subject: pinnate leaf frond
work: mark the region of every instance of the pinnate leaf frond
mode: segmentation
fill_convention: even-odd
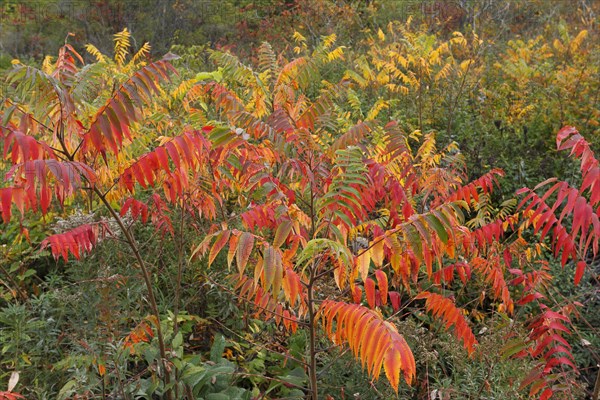
[[[410,384],[414,379],[416,371],[416,366],[413,354],[405,340],[391,323],[382,320],[378,314],[372,310],[357,304],[349,304],[330,300],[326,300],[322,304],[319,311],[324,328],[328,337],[336,344],[347,343],[355,356],[362,362],[363,367],[367,366],[367,371],[374,379],[378,379],[383,366],[386,375],[392,387],[398,392],[401,371],[406,382]]]
[[[106,160],[106,153],[109,149],[113,154],[117,155],[122,147],[124,138],[132,140],[129,127],[141,118],[142,110],[153,101],[153,94],[161,94],[156,83],[170,80],[168,76],[170,72],[177,73],[169,61],[176,57],[169,53],[162,59],[150,64],[141,69],[133,74],[96,113],[88,130],[84,135],[83,149],[85,153],[93,149],[98,150]]]
[[[478,344],[476,339],[463,314],[461,309],[456,306],[453,301],[439,294],[424,291],[415,297],[415,299],[426,299],[426,309],[433,312],[433,315],[440,318],[444,321],[446,329],[450,328],[452,325],[454,328],[454,334],[463,341],[464,345],[470,355],[475,351],[474,346]]]
[[[109,232],[108,227],[105,223],[95,223],[82,225],[68,231],[58,234],[51,235],[42,241],[41,246],[41,250],[50,246],[52,254],[55,259],[62,257],[66,263],[70,253],[78,260],[85,254],[91,252],[101,239]]]

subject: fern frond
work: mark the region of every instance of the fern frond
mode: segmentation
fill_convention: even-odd
[[[359,147],[351,146],[344,149],[336,150],[335,155],[334,167],[332,169],[333,180],[331,184],[328,188],[326,194],[318,201],[317,208],[323,219],[327,215],[333,215],[349,228],[354,225],[359,221],[365,219],[366,215],[363,207],[361,201],[359,189],[367,185],[367,170],[363,161],[363,154]]]
[[[128,65],[130,66],[134,66],[143,61],[143,59],[148,57],[150,53],[151,47],[149,43],[145,42],[142,46],[133,56],[130,61]]]
[[[121,32],[114,34],[114,57],[115,61],[119,66],[123,66],[125,63],[131,47],[130,40],[131,35],[127,28],[124,28]]]
[[[273,77],[278,74],[277,56],[274,51],[271,45],[267,42],[262,42],[258,49],[258,64],[260,72],[270,71]]]
[[[86,51],[96,59],[96,62],[105,63],[107,62],[107,57],[98,50],[94,45],[90,44],[86,44],[85,47]]]
[[[364,138],[371,132],[372,128],[372,123],[366,121],[364,122],[360,122],[350,128],[347,132],[343,134],[331,145],[330,150],[332,152],[336,152],[339,150],[347,148],[351,146],[359,146]]]

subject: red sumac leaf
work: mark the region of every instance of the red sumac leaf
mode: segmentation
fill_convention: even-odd
[[[369,305],[369,307],[374,308],[376,304],[375,303],[375,283],[371,278],[367,278],[364,283],[366,298]]]
[[[576,285],[578,285],[582,278],[585,271],[586,265],[585,261],[581,261],[577,262],[575,274],[574,283]]]
[[[358,286],[354,286],[352,289],[352,294],[353,302],[357,304],[360,304],[362,299],[362,289]]]
[[[400,309],[401,303],[401,297],[399,293],[395,291],[390,291],[389,294],[390,302],[394,311],[395,312],[396,312]]]

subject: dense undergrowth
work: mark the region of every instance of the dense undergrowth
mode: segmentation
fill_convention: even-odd
[[[222,29],[235,39],[210,46],[198,30],[198,40],[173,45],[166,57],[151,57],[150,45],[134,41],[135,28],[114,34],[114,46],[82,43],[70,35],[53,57],[13,60],[3,73],[0,145],[2,149],[0,299],[0,399],[169,398],[173,399],[346,398],[480,399],[591,398],[598,389],[599,307],[600,169],[597,158],[600,133],[598,21],[588,3],[580,2],[575,18],[558,5],[553,15],[535,2],[522,12],[530,17],[529,26],[516,18],[506,26],[474,23],[471,12],[506,17],[505,10],[481,4],[443,6],[436,15],[418,6],[409,18],[390,2],[357,4],[310,1],[257,20],[250,18]],[[245,5],[244,16],[265,11],[256,3]]]

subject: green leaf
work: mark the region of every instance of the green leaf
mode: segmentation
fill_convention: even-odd
[[[505,360],[509,358],[513,355],[518,353],[527,347],[527,345],[522,338],[517,338],[508,342],[499,350],[502,355],[502,360]]]
[[[57,397],[57,400],[65,400],[75,392],[74,388],[77,384],[77,380],[73,379],[67,382],[60,390]]]
[[[216,336],[215,336],[213,344],[210,351],[210,360],[216,363],[217,362],[222,358],[222,355],[224,351],[226,343],[226,341],[223,335],[218,335]]]
[[[206,369],[202,366],[197,366],[191,365],[193,366],[187,366],[182,376],[183,381],[188,385],[194,388],[200,384],[204,385],[206,380]]]
[[[434,229],[438,236],[442,241],[445,245],[448,241],[448,234],[444,228],[443,224],[440,221],[437,217],[431,214],[429,214],[425,216],[425,218],[428,222],[430,227]]]
[[[206,396],[206,400],[231,400],[231,399],[227,394],[219,393],[211,393]]]
[[[178,332],[176,336],[173,339],[172,343],[172,347],[175,349],[180,347],[183,343],[183,337],[181,333],[182,332]]]

